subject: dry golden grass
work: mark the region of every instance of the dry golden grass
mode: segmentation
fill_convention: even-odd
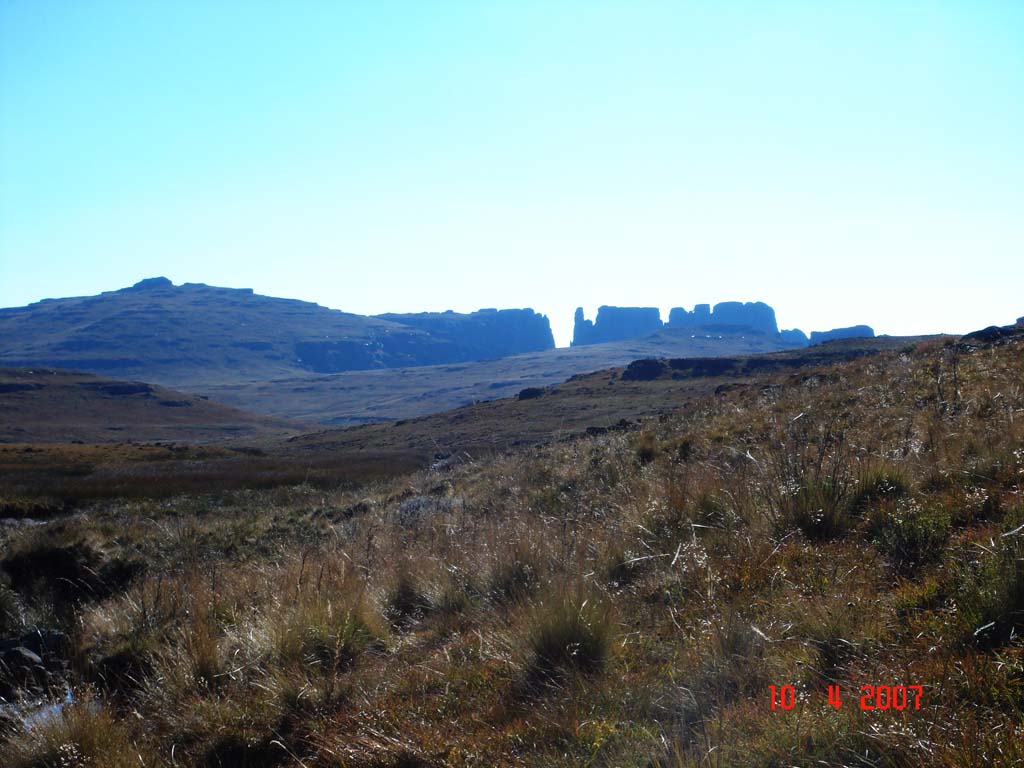
[[[967,351],[939,342],[824,369],[769,377],[698,400],[683,412],[643,423],[638,430],[575,439],[338,491],[297,488],[106,504],[74,519],[7,534],[6,558],[39,550],[42,541],[92,548],[99,568],[127,559],[144,564],[138,574],[99,597],[79,594],[66,624],[75,633],[75,684],[93,689],[95,706],[58,728],[8,740],[0,764],[49,767],[62,744],[92,755],[105,749],[133,765],[348,766],[923,766],[1024,765],[1021,717],[1024,700],[1024,535],[1024,360],[1020,343]],[[921,709],[860,711],[861,685],[921,685]],[[32,622],[61,614],[44,602],[61,598],[44,583],[17,595]],[[771,710],[770,686],[795,686],[795,708]],[[78,717],[93,718],[105,741],[88,739]],[[829,685],[842,686],[843,708],[828,706]]]

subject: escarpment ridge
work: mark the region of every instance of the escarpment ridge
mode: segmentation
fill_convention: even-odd
[[[782,330],[778,328],[774,308],[763,302],[726,301],[714,305],[698,303],[690,312],[680,306],[670,309],[667,323],[662,321],[659,309],[654,307],[622,307],[603,305],[599,309],[595,320],[586,319],[582,306],[575,311],[572,346],[579,346],[625,340],[654,333],[664,328],[699,330],[703,332],[747,332],[774,337],[788,345],[797,347],[829,340],[847,338],[874,338],[874,331],[870,326],[860,325],[823,331],[813,331],[810,338],[800,329]]]

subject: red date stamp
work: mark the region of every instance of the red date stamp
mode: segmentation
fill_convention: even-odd
[[[860,690],[859,704],[862,711],[888,710],[903,711],[910,709],[920,710],[923,693],[923,685],[861,685]],[[796,688],[791,685],[778,686],[768,685],[772,710],[793,710],[796,704]],[[827,702],[837,710],[843,706],[841,686],[837,685],[828,685]]]

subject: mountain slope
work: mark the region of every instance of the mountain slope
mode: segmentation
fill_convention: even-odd
[[[517,355],[495,360],[412,368],[351,372],[203,386],[197,390],[217,400],[260,413],[332,425],[345,425],[416,417],[452,409],[481,400],[493,400],[515,395],[523,388],[558,384],[572,376],[624,365],[643,357],[690,357],[757,354],[791,348],[777,336],[749,333],[695,334],[688,330],[665,329],[644,338]]]
[[[213,402],[202,397],[140,382],[108,379],[89,374],[59,370],[0,368],[0,443],[72,442],[149,441],[166,440],[200,442],[230,439],[252,439],[297,432],[301,425],[275,418],[259,416]]]
[[[278,378],[306,374],[456,362],[487,356],[488,342],[508,336],[508,328],[524,322],[541,332],[525,338],[511,333],[512,342],[489,356],[541,348],[537,344],[553,346],[547,319],[528,310],[461,315],[447,313],[443,327],[424,330],[411,324],[341,312],[307,302],[258,295],[247,289],[229,289],[189,283],[177,287],[165,278],[151,278],[131,287],[94,296],[46,300],[25,307],[0,309],[0,365],[59,367],[180,386]],[[463,341],[464,330],[472,339]]]
[[[834,341],[822,345],[767,354],[635,361],[624,367],[617,367],[579,375],[545,388],[532,388],[519,396],[469,404],[453,410],[387,423],[371,423],[353,427],[312,432],[287,439],[287,451],[327,451],[338,454],[361,450],[384,452],[406,451],[429,457],[438,452],[488,453],[580,434],[615,430],[629,422],[686,408],[693,400],[736,388],[784,379],[794,374],[799,378],[819,370],[868,356],[899,351],[936,337],[880,337]]]

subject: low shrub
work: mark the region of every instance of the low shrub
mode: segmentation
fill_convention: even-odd
[[[950,536],[952,524],[950,513],[939,505],[922,506],[912,500],[897,504],[896,509],[876,518],[872,526],[876,533],[876,542],[880,549],[900,573],[908,574],[920,567],[938,561],[941,557]]]

